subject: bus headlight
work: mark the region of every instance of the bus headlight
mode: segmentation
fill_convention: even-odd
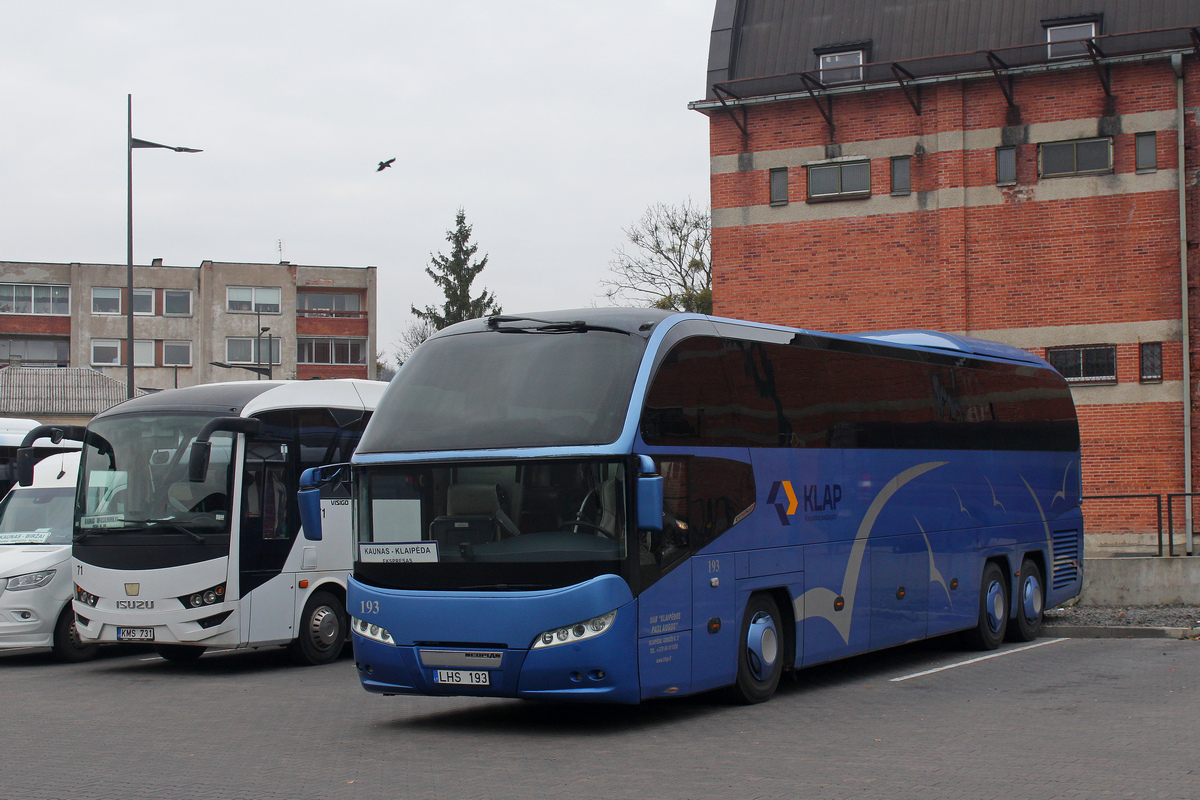
[[[182,596],[177,598],[186,608],[199,608],[205,606],[216,604],[224,600],[226,589],[226,584],[222,583],[208,589],[199,591],[190,595]]]
[[[388,631],[374,623],[364,620],[351,617],[351,630],[355,633],[372,640],[391,645],[396,644]]]
[[[599,636],[610,628],[617,614],[615,610],[606,614],[581,622],[559,628],[546,631],[540,634],[531,645],[531,649],[538,649],[579,642]]]
[[[47,585],[51,580],[55,574],[55,570],[52,569],[19,575],[7,578],[6,587],[9,591],[14,591],[37,588]]]
[[[75,595],[77,600],[91,607],[96,607],[99,598],[76,585],[75,586]]]

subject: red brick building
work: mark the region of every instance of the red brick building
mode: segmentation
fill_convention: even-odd
[[[1197,108],[1200,102],[1200,0],[1146,2],[1042,0],[717,0],[711,42],[707,99],[690,104],[710,117],[713,283],[716,314],[839,332],[900,328],[930,328],[1006,342],[1045,356],[1071,380],[1082,427],[1085,495],[1182,493],[1196,489],[1196,393],[1197,279]],[[1152,534],[1156,524],[1153,501],[1093,501],[1086,507],[1093,533]],[[1173,501],[1177,521],[1185,504]]]

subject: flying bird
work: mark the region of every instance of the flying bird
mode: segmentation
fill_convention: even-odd
[[[396,159],[394,157],[386,161],[381,161],[378,166],[376,171],[380,172],[387,168],[391,167],[391,166]]]

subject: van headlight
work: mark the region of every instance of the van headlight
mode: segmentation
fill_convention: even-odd
[[[610,629],[617,613],[615,610],[606,614],[567,626],[549,630],[539,634],[531,645],[531,649],[539,649],[552,647],[565,644],[570,644],[597,637]]]
[[[36,572],[28,573],[7,578],[6,585],[7,590],[14,591],[30,589],[42,587],[48,584],[52,579],[55,574],[55,570],[51,569]]]

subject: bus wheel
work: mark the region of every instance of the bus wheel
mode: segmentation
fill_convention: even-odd
[[[969,639],[972,645],[983,650],[992,650],[997,648],[1003,640],[1006,632],[1008,617],[1008,584],[1003,570],[994,562],[988,562],[984,568],[982,576],[979,603],[979,618],[977,627],[970,632]]]
[[[57,619],[53,636],[52,648],[54,656],[60,661],[73,663],[88,660],[94,657],[98,651],[99,647],[98,643],[88,643],[81,640],[75,625],[75,615],[71,604],[69,600]]]
[[[198,660],[205,651],[206,647],[174,644],[160,644],[155,646],[155,652],[166,660],[177,663],[189,663]]]
[[[737,679],[732,688],[733,699],[745,704],[760,703],[770,699],[777,687],[783,670],[783,637],[781,616],[773,599],[768,594],[758,594],[751,597],[744,614],[739,641]]]
[[[336,596],[324,591],[319,591],[311,595],[305,605],[300,622],[299,635],[289,646],[289,652],[296,663],[303,665],[319,665],[331,663],[338,658],[345,642],[347,628],[343,606]]]
[[[1018,588],[1017,611],[1014,619],[1015,625],[1011,625],[1008,630],[1009,638],[1018,641],[1032,641],[1038,636],[1043,622],[1045,601],[1045,588],[1038,565],[1030,559],[1025,559],[1022,564]]]

